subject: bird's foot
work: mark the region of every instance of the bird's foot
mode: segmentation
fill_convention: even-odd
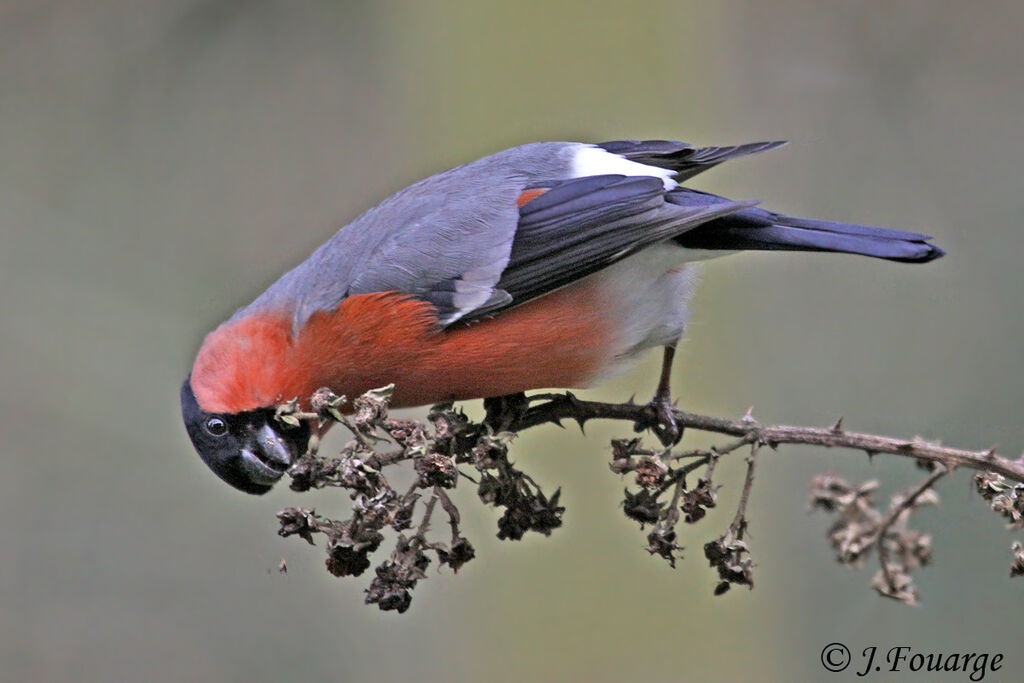
[[[658,393],[647,405],[645,418],[637,421],[634,426],[635,431],[639,432],[648,429],[652,431],[665,448],[669,448],[679,443],[683,435],[683,427],[679,425],[675,416],[674,405],[670,396]]]
[[[494,432],[506,431],[509,427],[517,422],[526,412],[529,408],[529,401],[523,392],[484,399],[484,406],[486,413],[484,423],[491,427]]]

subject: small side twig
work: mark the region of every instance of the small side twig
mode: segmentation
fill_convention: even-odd
[[[880,567],[880,574],[875,577],[873,584],[880,594],[910,604],[916,604],[918,598],[916,589],[910,576],[910,570],[930,558],[930,540],[921,543],[927,536],[914,532],[892,533],[897,522],[902,522],[902,526],[906,526],[906,520],[936,482],[950,472],[951,468],[939,464],[930,475],[907,496],[899,496],[894,499],[890,510],[880,523],[875,539]],[[894,551],[900,555],[899,560],[894,561],[891,556]],[[926,551],[922,555],[921,547]]]
[[[748,545],[744,539],[748,526],[746,511],[753,484],[756,460],[760,444],[755,440],[751,445],[751,451],[746,460],[747,464],[743,486],[734,517],[727,530],[726,534],[714,541],[708,542],[704,547],[705,555],[712,567],[717,569],[720,580],[715,589],[715,595],[721,595],[728,591],[733,584],[744,585],[753,588],[753,562]]]
[[[751,452],[747,459],[747,465],[744,482],[735,516],[729,530],[736,534],[737,538],[742,538],[747,526],[746,515],[746,509],[753,483],[756,460],[759,448],[758,444],[754,443],[751,448]]]

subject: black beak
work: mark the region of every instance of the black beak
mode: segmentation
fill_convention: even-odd
[[[276,432],[270,424],[264,424],[250,432],[240,451],[242,469],[255,484],[271,485],[281,478],[298,457],[297,443]]]

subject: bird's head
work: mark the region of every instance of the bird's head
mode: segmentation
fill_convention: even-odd
[[[250,494],[261,495],[269,491],[295,461],[307,448],[311,432],[308,423],[304,422],[297,426],[284,425],[275,420],[273,407],[235,413],[211,413],[202,410],[192,389],[190,375],[181,388],[181,404],[184,423],[194,447],[202,459],[218,477],[235,488]]]

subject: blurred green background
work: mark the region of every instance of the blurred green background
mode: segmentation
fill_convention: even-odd
[[[966,471],[942,483],[943,506],[921,513],[917,523],[935,534],[936,566],[918,572],[923,605],[912,609],[877,597],[869,587],[874,566],[854,573],[835,564],[824,537],[827,518],[806,513],[806,485],[814,473],[831,468],[851,480],[880,476],[887,492],[920,478],[908,461],[788,447],[764,457],[750,507],[757,587],[717,598],[700,546],[726,527],[741,477],[739,461],[722,466],[723,506],[684,535],[687,557],[675,571],[643,552],[643,536],[617,506],[624,483],[608,471],[608,438],[631,433],[622,424],[532,431],[516,443],[517,460],[550,487],[563,485],[567,524],[550,538],[497,542],[493,514],[459,491],[478,558],[456,577],[435,574],[418,588],[409,614],[384,614],[361,604],[367,578],[337,580],[325,574],[321,552],[275,536],[277,509],[296,503],[343,510],[344,497],[276,491],[262,499],[244,497],[217,481],[197,459],[178,420],[178,389],[203,335],[359,212],[415,179],[510,145],[536,140],[666,137],[713,145],[788,137],[792,146],[702,175],[696,186],[792,213],[926,231],[951,255],[924,268],[825,255],[740,255],[710,263],[674,380],[685,407],[736,416],[752,404],[762,420],[826,424],[842,413],[851,429],[933,438],[964,447],[1024,448],[1022,361],[1024,354],[1024,193],[1022,189],[1024,74],[1021,3],[895,2],[404,3],[239,1],[0,2],[0,422],[4,468],[0,486],[0,677],[5,680],[484,680],[655,681],[825,678],[817,657],[824,644],[1008,653],[1004,680],[1019,679],[1021,582],[1008,579],[1010,533],[971,491]],[[635,372],[588,395],[616,400],[653,391],[659,355],[653,353]]]

